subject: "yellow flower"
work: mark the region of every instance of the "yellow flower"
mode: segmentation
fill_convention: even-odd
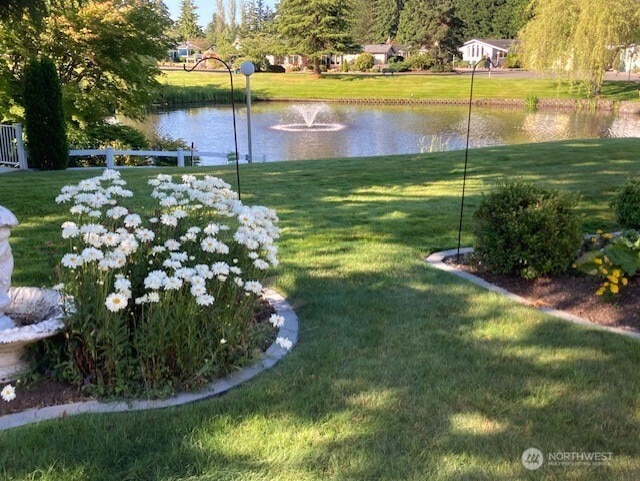
[[[619,291],[619,287],[616,285],[614,284],[610,286],[610,290],[613,294],[617,294]]]
[[[620,269],[614,269],[612,273],[612,275],[616,277],[620,277],[622,273]]]
[[[602,237],[606,239],[610,239],[614,236],[610,233],[604,233]]]
[[[603,234],[603,230],[601,229],[599,229],[595,232],[599,235]]]
[[[601,258],[597,258],[594,260],[595,264],[600,265],[601,265],[603,261],[602,260]]]
[[[618,284],[619,278],[613,275],[610,275],[606,278],[613,284]]]
[[[595,244],[597,241],[598,240],[594,237],[591,237],[590,240],[591,243]]]
[[[606,275],[608,274],[608,270],[606,268],[602,267],[600,268],[600,272],[602,275]]]
[[[624,287],[625,286],[628,284],[628,279],[624,277],[622,277],[621,281]]]
[[[596,291],[596,295],[598,296],[602,296],[604,294],[605,290],[605,289],[606,288],[602,287],[600,288]]]

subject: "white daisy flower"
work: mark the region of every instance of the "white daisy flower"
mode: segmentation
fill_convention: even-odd
[[[69,254],[65,254],[61,260],[61,264],[65,267],[69,268],[73,270],[83,265],[84,261],[81,255],[76,254],[72,253],[67,253]]]
[[[4,401],[9,402],[15,399],[16,398],[16,394],[15,389],[11,384],[8,384],[0,391],[0,395]]]
[[[283,326],[285,321],[285,317],[276,314],[272,314],[269,319],[269,321],[274,327],[279,328]]]
[[[196,297],[196,303],[199,305],[203,306],[207,306],[211,305],[215,302],[215,298],[213,296],[206,294]]]
[[[277,345],[283,349],[287,350],[291,350],[293,346],[293,343],[288,338],[278,337],[275,341]]]
[[[118,292],[111,293],[106,299],[105,305],[109,311],[113,312],[117,312],[126,308],[127,304],[128,298],[122,294]]]

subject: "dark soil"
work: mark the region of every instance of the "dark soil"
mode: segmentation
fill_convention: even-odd
[[[95,399],[72,384],[45,377],[34,376],[25,383],[15,382],[11,383],[16,389],[16,398],[8,403],[0,398],[0,416],[19,412],[29,409],[87,401]],[[269,318],[275,311],[271,305],[265,300],[262,305],[262,311],[253,318],[253,324],[267,323]],[[264,352],[275,339],[275,333],[271,332],[267,337],[261,347]],[[4,386],[8,383],[2,383],[0,389]]]
[[[613,302],[608,302],[595,294],[601,282],[599,278],[583,275],[577,272],[563,275],[527,280],[514,275],[506,275],[494,274],[473,263],[456,264],[456,257],[449,257],[445,262],[503,288],[526,299],[535,307],[549,307],[568,312],[598,324],[640,332],[640,279],[636,277],[631,279],[628,286],[624,287]]]

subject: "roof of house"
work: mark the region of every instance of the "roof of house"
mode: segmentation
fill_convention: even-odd
[[[394,54],[396,51],[394,45],[386,44],[371,44],[369,45],[365,45],[362,47],[364,52],[371,54],[387,54],[389,53]]]
[[[491,46],[501,50],[506,51],[517,41],[513,39],[471,39],[464,43],[463,47],[464,46],[474,43],[480,43]]]

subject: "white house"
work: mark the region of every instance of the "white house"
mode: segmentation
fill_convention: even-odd
[[[636,72],[640,70],[640,45],[632,45],[622,50],[620,54],[620,70],[626,72]]]
[[[515,40],[489,39],[471,39],[458,49],[461,53],[463,63],[468,63],[471,67],[479,61],[488,57],[494,65],[499,66],[503,65],[507,55]]]
[[[386,43],[384,44],[371,44],[362,46],[362,52],[345,54],[343,57],[345,62],[352,62],[362,53],[367,53],[372,55],[374,59],[374,65],[384,65],[388,64],[389,59],[398,55],[402,55],[398,45]]]

